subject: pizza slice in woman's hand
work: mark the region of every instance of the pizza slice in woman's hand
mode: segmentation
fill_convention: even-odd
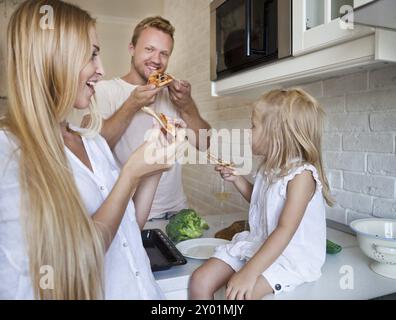
[[[171,122],[165,114],[161,113],[160,115],[160,119],[161,119],[165,127],[164,130],[170,134],[174,137],[176,136],[176,127]]]

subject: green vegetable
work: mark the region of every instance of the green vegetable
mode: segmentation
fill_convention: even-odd
[[[202,236],[204,230],[209,228],[209,224],[192,209],[183,209],[175,215],[171,217],[169,222],[166,228],[166,232],[170,239],[175,242],[179,242],[184,240],[198,238]]]
[[[329,240],[326,240],[326,253],[331,254],[335,254],[341,251],[342,249],[342,247],[340,245],[336,244],[333,242]]]

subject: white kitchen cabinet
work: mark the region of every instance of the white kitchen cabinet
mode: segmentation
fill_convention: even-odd
[[[340,18],[335,18],[340,7],[351,0],[293,0],[293,56],[237,73],[228,77],[212,82],[212,96],[237,95],[245,95],[253,98],[259,96],[264,92],[273,88],[297,85],[306,82],[311,82],[338,76],[345,74],[382,67],[390,63],[396,63],[396,31],[377,27],[367,27],[355,24],[351,30],[340,28]],[[373,0],[353,0],[354,8],[356,8]],[[309,21],[307,26],[307,16]]]
[[[374,0],[293,0],[293,55],[297,56],[328,47],[344,42],[349,41],[371,34],[375,32],[374,28],[367,27],[350,24],[349,25],[342,21],[339,16],[345,14],[353,9]]]

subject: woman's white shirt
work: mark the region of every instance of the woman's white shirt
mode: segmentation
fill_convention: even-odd
[[[10,134],[0,131],[0,299],[34,299],[29,270],[29,263],[20,218],[19,152],[18,147]],[[105,299],[163,299],[164,296],[155,280],[150,268],[150,262],[142,244],[141,233],[136,220],[134,204],[131,199],[117,233],[105,255],[104,277]],[[98,135],[92,138],[82,138],[85,147],[92,166],[93,172],[88,169],[69,149],[65,148],[67,157],[83,201],[89,214],[93,215],[110,193],[118,177],[120,171],[106,142],[99,134]]]

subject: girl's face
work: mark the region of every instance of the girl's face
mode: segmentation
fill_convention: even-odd
[[[258,155],[263,155],[264,151],[263,145],[264,141],[263,137],[262,136],[262,127],[259,118],[259,116],[256,110],[254,110],[252,116],[251,122],[252,122],[250,141],[252,148],[252,150],[253,154]]]
[[[101,60],[99,54],[100,49],[98,43],[96,31],[93,27],[90,31],[91,46],[92,54],[90,60],[86,66],[80,71],[79,78],[79,86],[77,94],[77,98],[75,104],[75,108],[80,109],[84,109],[89,107],[90,103],[92,97],[95,93],[94,87],[104,74],[104,72]]]

